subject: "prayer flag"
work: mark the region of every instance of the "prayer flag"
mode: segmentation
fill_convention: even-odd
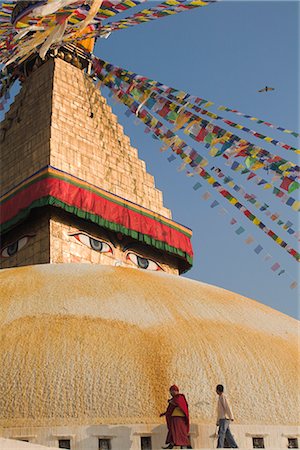
[[[200,183],[196,183],[196,185],[195,183],[193,187],[194,191],[197,191],[198,188],[199,190],[202,186],[202,184]]]
[[[219,202],[216,200],[214,200],[210,206],[212,208],[214,208],[219,205]]]
[[[258,245],[254,250],[255,253],[258,254],[263,250],[263,247],[260,245]]]
[[[171,155],[167,158],[168,161],[171,162],[175,160],[176,158],[173,154]]]
[[[271,259],[273,257],[269,254],[266,254],[264,257],[264,261],[267,261]]]
[[[204,200],[208,200],[211,196],[212,195],[208,192],[205,192],[202,196],[202,197]]]
[[[277,263],[275,263],[271,266],[271,270],[275,272],[276,271],[280,268],[280,264],[276,262]]]

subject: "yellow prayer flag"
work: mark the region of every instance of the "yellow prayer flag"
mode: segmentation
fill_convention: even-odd
[[[207,166],[208,164],[208,160],[204,159],[198,164],[198,166],[203,167]]]
[[[181,3],[175,0],[166,0],[168,1],[164,2],[166,4],[172,6],[170,5],[174,6],[178,5]]]
[[[190,2],[191,5],[196,6],[196,5],[199,6],[206,6],[208,3],[204,1],[200,0],[194,0]]]
[[[264,190],[272,188],[272,184],[268,183],[264,185],[263,189],[266,189]]]
[[[265,137],[264,140],[268,142],[270,142],[274,139],[273,138],[269,137]]]
[[[177,118],[175,122],[175,125],[174,130],[176,131],[182,128],[186,123],[189,119],[189,116],[184,113],[181,113]]]
[[[276,243],[281,244],[283,241],[284,240],[279,237],[277,237],[275,241]]]
[[[251,170],[254,171],[259,169],[263,167],[265,165],[259,161],[256,161],[252,167],[251,165]]]
[[[210,101],[208,101],[208,102],[203,105],[203,106],[208,108],[209,107],[213,105],[214,105],[214,103]]]
[[[293,208],[296,212],[297,211],[300,209],[300,201],[295,201],[292,206],[292,210]]]
[[[238,201],[236,198],[232,198],[230,201],[231,204],[235,205]]]
[[[253,220],[253,222],[255,225],[259,225],[261,221],[259,219],[255,217]]]
[[[216,147],[212,147],[209,152],[210,155],[214,157],[214,155],[215,157],[218,151],[218,148]]]
[[[125,2],[124,3],[128,6],[132,7],[136,6],[136,4],[130,0],[125,0]]]
[[[208,111],[206,114],[207,115],[212,118],[216,119],[218,116],[217,115],[213,113]]]

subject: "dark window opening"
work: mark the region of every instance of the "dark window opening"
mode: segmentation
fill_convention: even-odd
[[[141,450],[152,450],[152,446],[151,437],[149,436],[144,436],[142,437],[141,438]]]
[[[99,450],[111,450],[111,440],[109,439],[101,439],[103,438],[99,439]]]
[[[16,440],[18,440],[24,442],[28,442],[29,444],[29,440],[28,439],[24,439],[20,438]]]
[[[253,448],[257,448],[262,449],[260,448],[265,448],[264,443],[264,438],[262,437],[253,437]]]
[[[298,438],[288,438],[288,448],[291,449],[296,449],[300,448],[298,446]]]
[[[64,449],[70,450],[71,448],[71,443],[70,439],[61,439],[57,442],[59,443],[59,448]]]

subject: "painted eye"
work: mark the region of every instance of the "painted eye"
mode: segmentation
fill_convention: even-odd
[[[73,235],[76,239],[85,245],[96,251],[100,253],[112,253],[112,250],[109,244],[104,241],[99,240],[82,233],[78,233]]]
[[[134,264],[138,267],[145,270],[158,271],[163,269],[155,262],[151,260],[130,252],[130,253],[127,254],[127,259],[128,259]]]
[[[10,257],[14,255],[26,245],[29,240],[31,236],[25,236],[19,239],[7,246],[2,249],[1,250],[1,257],[6,258]]]

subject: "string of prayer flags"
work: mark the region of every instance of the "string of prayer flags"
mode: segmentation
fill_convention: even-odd
[[[219,120],[223,122],[229,126],[240,130],[252,135],[257,138],[265,141],[273,145],[278,146],[284,149],[293,151],[297,154],[300,154],[300,149],[296,148],[277,140],[273,138],[257,132],[249,128],[239,124],[231,121],[211,112],[201,108],[194,106],[193,109],[202,114],[212,118],[212,119]]]
[[[290,278],[291,278],[289,274],[281,266],[278,262],[274,262],[270,268],[273,272],[280,276],[284,274]],[[236,235],[240,236],[246,231],[244,227],[238,224],[237,220],[233,217],[230,221],[231,226],[237,224],[237,228],[235,230]],[[224,208],[223,208],[217,200],[213,200],[209,207],[212,209],[218,207],[218,211],[223,214],[227,214],[229,212]],[[258,255],[260,255],[264,249],[262,245],[256,243],[254,248],[254,252]],[[252,235],[248,235],[244,241],[245,244],[248,245],[255,243],[255,239]],[[208,192],[206,192],[200,197],[206,201],[210,199],[212,195]],[[273,257],[268,253],[263,254],[263,260],[266,262]],[[295,280],[288,286],[292,289],[296,288],[298,284]]]
[[[106,38],[111,32],[183,12],[214,3],[219,0],[168,0],[154,7],[145,9],[121,20],[102,26],[102,19],[111,18],[117,14],[146,1],[144,0],[126,0],[122,1],[114,0],[106,1],[102,0],[84,1],[59,0],[50,2],[18,2],[12,1],[0,4],[0,34],[1,38],[0,51],[0,63],[9,64],[30,54],[38,48],[42,59],[50,48],[59,45],[63,42],[76,43],[92,39],[98,36]]]
[[[223,120],[228,125],[251,134],[257,138],[265,140],[265,141],[281,147],[285,149],[294,151],[299,154],[300,150],[289,145],[262,134],[243,126],[222,118],[216,114],[206,111],[203,107],[207,108],[215,103],[205,100],[175,89],[156,81],[138,75],[133,72],[127,71],[114,66],[109,70],[120,71],[119,76],[125,80],[137,83],[143,83],[144,87],[155,89],[155,91],[162,94],[171,100],[175,100],[186,108],[191,108],[200,113],[205,114],[214,119]],[[295,137],[299,134],[291,131],[292,130],[287,130],[281,127],[273,127],[286,132],[290,131]],[[186,117],[184,117],[184,111],[180,118],[185,121]],[[104,65],[103,67],[110,64],[103,61]],[[227,110],[227,107],[219,107],[223,110]],[[271,126],[270,122],[265,122],[266,124]],[[178,128],[183,127],[179,123]],[[180,111],[182,114],[182,109]]]
[[[140,103],[134,99],[134,94],[124,92],[120,87],[109,82],[109,87],[113,90],[115,97],[127,106],[146,125],[152,130],[154,135],[164,142],[170,143],[170,148],[174,153],[179,154],[186,164],[190,164],[194,171],[216,190],[231,204],[238,209],[255,225],[267,235],[278,245],[290,254],[296,261],[300,262],[300,254],[263,223],[263,222],[244,206],[228,191],[218,182],[203,168],[203,164],[197,164],[196,160],[199,156],[202,162],[203,158],[192,148],[188,148],[187,144],[170,130],[168,129],[146,109],[147,101],[143,108],[139,108]],[[140,111],[137,113],[138,107]],[[193,157],[189,156],[193,153]]]
[[[93,37],[94,33],[101,28],[101,20],[110,18],[117,14],[144,2],[146,0],[126,0],[122,1],[114,0],[109,1],[97,0],[93,0],[93,2],[63,0],[48,2],[20,2],[10,1],[0,4],[0,34],[1,38],[0,49],[0,63],[7,63],[12,62],[26,55],[27,56],[38,48],[44,45],[45,50],[62,42],[76,43]]]
[[[229,159],[225,165],[235,172],[239,171],[243,175],[247,175],[246,181],[251,181],[258,186],[263,188],[264,190],[272,188],[271,194],[275,196],[280,199],[283,204],[290,207],[296,211],[300,211],[300,201],[296,201],[296,199],[286,194],[278,188],[274,186],[266,180],[254,173],[241,164],[236,164]]]
[[[267,208],[271,207],[266,203],[261,203],[254,194],[250,194],[245,191],[245,189],[240,186],[235,182],[233,178],[228,176],[218,167],[212,166],[211,170],[216,173],[217,177],[221,179],[224,184],[226,184],[242,196],[245,200],[249,202],[256,208],[261,211],[264,211],[267,216],[269,216],[272,221],[276,221],[277,225],[281,226],[283,230],[287,231],[290,235],[294,235],[296,231],[292,228],[293,224],[290,220],[285,221],[278,219],[282,216],[278,213],[273,213]]]
[[[244,166],[239,163],[233,162],[231,168],[233,171],[242,170],[242,174],[248,173],[247,181],[254,177],[256,177],[254,181],[259,186],[261,186],[265,189],[273,188],[272,194],[280,198],[282,202],[296,210],[300,209],[300,202],[297,202],[291,197],[286,196],[280,189],[272,186],[272,184],[263,179],[264,178],[259,177]],[[110,87],[114,87],[116,92],[122,92],[121,87],[127,91],[132,96],[137,100],[143,101],[145,106],[148,106],[148,101],[152,97],[148,96],[147,102],[144,102],[145,93],[139,90],[135,87],[133,88],[129,84],[124,85],[124,84],[120,79],[115,76],[112,79],[112,76],[107,77],[102,75],[103,61],[97,59],[95,64],[96,68],[96,73],[100,74],[102,78],[104,83]],[[161,103],[158,107],[155,102],[152,109],[154,111],[160,111],[161,107]],[[138,106],[134,113],[136,114],[140,107],[141,103],[138,103]],[[164,142],[167,141],[167,145],[169,145],[169,139],[165,139]],[[124,94],[120,94],[121,97]],[[164,106],[166,101],[164,100]],[[99,65],[99,68],[96,66]],[[174,138],[174,134],[172,138]]]
[[[95,36],[102,36],[117,30],[121,30],[137,25],[165,17],[183,12],[214,3],[219,0],[195,0],[191,1],[181,0],[168,0],[154,7],[145,9],[121,20],[117,22],[113,22],[112,24],[108,24],[101,27],[92,34]]]
[[[157,83],[160,91],[162,84],[114,66],[99,59],[94,65],[97,74],[101,73],[103,69],[107,70],[118,79],[118,85],[122,87],[122,81],[128,84],[127,90],[135,99],[160,116],[169,122],[175,124],[175,129],[179,128],[176,124],[177,119],[183,120],[180,124],[180,128],[184,128],[184,132],[198,142],[202,142],[212,147],[210,154],[213,156],[235,157],[244,158],[247,168],[255,171],[261,168],[265,168],[280,175],[283,182],[281,186],[285,190],[298,188],[299,184],[295,181],[295,177],[300,177],[300,167],[295,164],[269,152],[235,135],[228,131],[213,124],[190,112],[185,111],[169,99],[162,97],[156,89],[150,92]],[[221,145],[220,150],[216,145]]]
[[[297,154],[300,154],[300,149],[291,146],[283,142],[277,140],[273,138],[257,132],[256,131],[244,126],[226,119],[221,116],[196,105],[195,104],[178,99],[177,96],[170,94],[166,95],[170,100],[174,100],[195,111],[201,114],[209,117],[214,120],[218,120],[222,121],[229,126],[238,129],[247,133],[259,139],[261,139],[273,145],[278,146],[284,149],[293,151]],[[203,102],[206,102],[205,105],[207,107],[212,105],[214,103],[203,100]],[[290,132],[295,136],[298,134],[294,132]],[[222,107],[223,110],[227,110]]]
[[[219,110],[230,112],[248,119],[255,122],[259,124],[262,124],[274,129],[278,130],[282,132],[290,134],[297,138],[300,136],[300,134],[297,132],[275,125],[271,123],[246,114],[239,111],[238,110],[229,108],[225,106],[219,106],[218,109]]]

